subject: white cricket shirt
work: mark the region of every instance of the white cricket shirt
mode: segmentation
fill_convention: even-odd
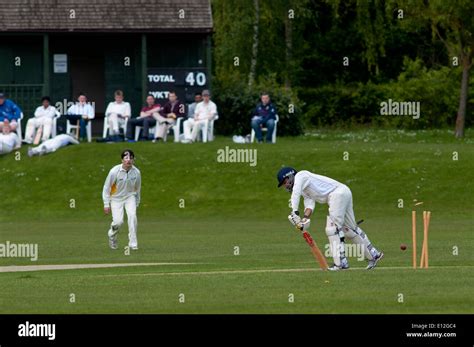
[[[131,107],[129,103],[124,101],[120,103],[118,103],[114,101],[115,102],[110,102],[107,107],[105,114],[108,116],[111,114],[116,113],[114,114],[119,114],[123,117],[130,117],[131,115]]]
[[[6,149],[5,151],[1,150],[0,151],[1,152],[5,152],[5,153],[16,148],[19,148],[21,145],[21,141],[17,134],[13,132],[8,133],[10,134],[6,134],[0,133],[0,146],[2,146],[2,149]]]
[[[194,118],[195,120],[199,120],[212,119],[217,113],[217,107],[215,103],[210,100],[209,100],[208,104],[203,101],[197,104],[195,108],[194,114]]]
[[[87,103],[82,104],[78,102],[77,103],[69,107],[67,113],[73,115],[86,115],[88,119],[94,119],[95,115],[94,110],[91,104]]]
[[[299,206],[300,197],[303,196],[305,208],[309,208],[314,210],[315,202],[322,203],[327,203],[329,194],[343,184],[331,178],[325,176],[314,174],[308,171],[304,170],[299,172],[295,175],[294,184],[291,197],[291,205],[293,211],[297,211]]]
[[[141,180],[141,172],[134,166],[127,172],[122,166],[122,164],[114,166],[110,171],[103,186],[103,197],[104,207],[109,207],[111,200],[119,201],[124,200],[133,195],[136,196],[136,200],[137,208],[140,202]]]
[[[41,106],[37,107],[34,114],[35,118],[49,118],[53,119],[58,113],[57,109],[54,107],[50,105],[46,108],[43,107],[45,106]]]

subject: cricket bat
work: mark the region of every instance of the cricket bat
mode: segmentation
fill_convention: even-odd
[[[326,260],[324,256],[315,242],[307,230],[303,230],[302,233],[303,237],[310,247],[313,255],[319,264],[320,268],[324,271],[328,269],[328,265]],[[302,230],[297,227],[295,228],[299,231],[301,231]]]
[[[37,131],[33,142],[34,145],[38,145],[40,142],[42,135],[43,130],[43,126],[40,126]]]

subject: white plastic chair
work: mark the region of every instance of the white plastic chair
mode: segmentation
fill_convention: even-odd
[[[276,143],[277,125],[279,121],[279,117],[280,116],[276,115],[275,122],[275,124],[272,136],[272,143]],[[255,132],[252,127],[251,134],[251,143],[253,143],[255,139]],[[268,129],[264,127],[262,127],[262,131],[268,131]]]
[[[90,119],[87,124],[86,127],[87,138],[88,142],[91,142],[92,140],[92,120]],[[78,127],[78,125],[72,125],[69,120],[67,120],[67,124],[66,131],[67,134],[71,134],[71,130],[76,130]],[[53,124],[54,133],[56,133],[56,117]]]
[[[106,138],[109,130],[108,120],[108,116],[105,116],[104,119],[103,136],[103,138]],[[128,121],[129,117],[126,117],[124,122],[121,128],[123,129],[124,134],[126,134],[127,126]]]
[[[173,130],[174,138],[174,142],[179,142],[181,133],[180,131],[181,127],[181,123],[183,122],[183,117],[178,117],[180,118],[177,118],[175,125],[173,125],[170,129],[170,130],[172,129]]]
[[[142,126],[135,126],[135,141],[138,141],[140,133],[143,128]],[[155,128],[155,126],[149,128],[149,132],[154,134]]]
[[[22,135],[21,121],[24,117],[23,111],[22,113],[21,111],[20,117],[17,121],[17,128],[16,132],[20,140],[23,140]]]
[[[61,116],[60,112],[56,110],[56,114],[54,118],[53,117],[52,128],[51,137],[54,138],[57,134],[57,118],[58,120]]]
[[[201,127],[202,141],[203,143],[214,140],[214,123],[219,117],[217,114],[215,117],[209,120],[207,119],[204,124],[202,128]]]

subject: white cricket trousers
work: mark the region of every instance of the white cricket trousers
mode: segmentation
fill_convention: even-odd
[[[129,247],[138,247],[137,238],[137,227],[136,204],[136,197],[133,195],[123,200],[111,200],[112,223],[111,226],[112,234],[114,235],[118,233],[120,227],[124,221],[124,211],[125,209],[128,218],[129,240]]]
[[[353,203],[352,194],[349,188],[345,185],[341,185],[328,195],[329,215],[330,219],[335,223],[338,228],[341,228],[345,226],[349,227],[351,229],[356,229],[357,227],[353,210]]]
[[[39,118],[30,118],[27,123],[25,137],[25,141],[28,143],[32,143],[37,130],[41,126],[43,126],[42,141],[48,140],[52,132],[53,123],[53,119],[45,117]]]
[[[0,142],[0,155],[4,154],[8,154],[8,153],[12,152],[13,148],[10,145],[3,142]]]
[[[120,128],[125,127],[127,118],[122,117],[118,117],[117,113],[113,113],[108,116],[109,135],[112,136],[121,134],[120,133]]]
[[[366,259],[370,260],[377,256],[379,252],[371,243],[364,231],[357,225],[354,214],[352,192],[346,185],[341,185],[328,195],[329,214],[326,227],[326,233],[333,249],[339,249],[341,242],[341,237],[344,237],[353,243],[362,245],[364,249],[364,254]],[[344,251],[342,250],[339,252],[332,251],[335,264],[338,265],[347,261]]]
[[[194,126],[195,122],[193,118],[190,118],[185,121],[184,120],[183,126],[184,138],[187,140],[191,140],[192,138],[192,130]]]

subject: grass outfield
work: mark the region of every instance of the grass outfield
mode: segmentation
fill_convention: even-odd
[[[138,143],[134,144],[84,144],[68,147],[45,157],[27,158],[25,146],[18,161],[13,154],[0,158],[0,179],[2,183],[0,206],[0,242],[35,243],[39,244],[39,259],[35,262],[22,258],[0,258],[0,271],[6,266],[17,265],[154,263],[144,266],[44,271],[0,272],[0,311],[4,313],[474,313],[474,299],[471,292],[474,269],[474,202],[471,179],[474,168],[474,144],[472,131],[468,131],[465,139],[456,141],[448,130],[428,131],[359,131],[348,133],[337,131],[322,132],[298,138],[279,138],[276,145],[235,145],[230,139],[219,137],[212,143],[191,145]],[[350,257],[351,271],[328,273],[319,271],[305,242],[291,227],[287,220],[289,194],[276,188],[276,172],[283,164],[327,175],[349,185],[353,192],[356,218],[365,220],[362,226],[376,247],[384,251],[386,257],[374,271],[364,271],[366,263]],[[137,155],[136,164],[142,172],[142,203],[138,211],[139,251],[129,255],[108,249],[106,233],[111,218],[102,214],[101,190],[108,170],[120,162],[119,155],[123,147],[132,147]],[[421,210],[432,210],[430,230],[430,270],[411,270],[411,213],[415,200],[424,202],[419,208],[419,246],[421,246]],[[253,167],[246,163],[217,163],[217,151],[226,147],[258,149],[257,165]],[[326,205],[317,205],[311,228],[312,234],[322,249],[327,241],[324,231]],[[120,246],[126,246],[127,232],[125,224],[119,237]],[[408,251],[400,251],[400,243],[408,243]],[[185,303],[179,303],[179,294],[185,294]],[[75,303],[70,303],[71,293],[75,294]],[[289,294],[294,294],[294,303],[289,302]],[[403,199],[404,207],[399,209],[399,199]],[[346,151],[350,160],[342,160]],[[236,245],[241,253],[234,254]]]

